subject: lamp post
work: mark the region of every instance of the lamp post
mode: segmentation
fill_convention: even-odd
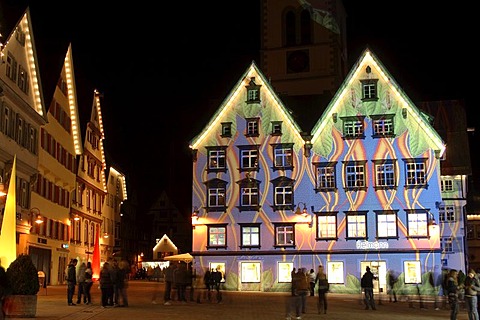
[[[193,210],[191,218],[192,220],[192,229],[195,229],[195,227],[198,221],[199,217],[199,211],[198,207],[195,206]]]

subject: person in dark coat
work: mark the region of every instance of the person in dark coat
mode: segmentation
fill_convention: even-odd
[[[99,280],[100,284],[101,294],[102,307],[105,308],[108,306],[112,306],[113,304],[113,283],[111,275],[112,273],[110,265],[108,262],[105,262],[100,272],[100,276]]]
[[[218,270],[218,268],[213,271],[212,274],[212,278],[214,287],[217,293],[216,299],[217,297],[217,303],[221,303],[222,301],[222,295],[220,289],[221,282],[223,278],[222,272]]]
[[[317,274],[315,280],[315,284],[319,283],[318,284],[318,290],[317,288],[319,298],[317,307],[318,309],[318,314],[324,313],[325,315],[327,312],[327,293],[329,290],[329,285],[327,277],[324,271],[323,266],[319,266]]]
[[[370,307],[372,310],[376,310],[376,308],[373,293],[373,281],[375,277],[371,271],[369,266],[366,266],[366,271],[362,277],[361,282],[361,286],[364,292],[365,309],[368,310]]]
[[[174,282],[174,272],[177,268],[177,264],[175,263],[170,262],[169,266],[166,268],[165,273],[165,284],[164,301],[164,305],[171,305],[171,296],[172,286]],[[152,302],[153,303],[154,299]]]
[[[78,262],[78,260],[76,259],[72,259],[69,264],[67,270],[67,279],[66,277],[67,284],[67,302],[69,306],[74,306],[77,305],[73,303],[73,297],[75,293],[75,288],[77,283],[76,266]]]
[[[187,285],[191,282],[191,276],[188,272],[186,263],[181,262],[177,268],[174,272],[174,282],[177,289],[178,301],[185,303],[187,302],[186,295],[186,289]]]

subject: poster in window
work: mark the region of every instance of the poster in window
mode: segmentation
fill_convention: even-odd
[[[290,283],[292,279],[291,278],[291,272],[293,269],[293,263],[289,262],[278,262],[278,282],[281,283]]]
[[[327,262],[327,278],[329,283],[338,284],[343,284],[344,282],[344,267],[343,262],[339,261],[331,261]]]
[[[242,283],[259,283],[260,281],[260,262],[241,262],[241,279]]]
[[[420,261],[405,261],[404,264],[405,284],[417,284],[421,283],[421,274]]]

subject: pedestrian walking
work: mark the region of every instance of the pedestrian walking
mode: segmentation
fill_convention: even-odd
[[[315,292],[316,275],[314,269],[312,268],[309,273],[308,275],[309,277],[310,292],[310,296],[314,296]]]
[[[300,306],[301,310],[302,313],[306,313],[306,307],[307,297],[309,293],[310,289],[309,278],[307,274],[307,269],[305,268],[299,268],[296,274],[296,289],[297,293],[300,297],[300,302],[301,302]]]
[[[74,258],[70,262],[67,268],[67,275],[66,279],[67,283],[67,302],[69,306],[74,306],[77,305],[73,303],[73,299],[75,292],[75,288],[77,283],[76,266],[78,262],[78,260]]]
[[[86,298],[86,303],[84,304],[88,305],[92,303],[91,298],[91,288],[93,284],[93,272],[91,264],[91,262],[87,262],[85,272],[85,289],[84,293]]]
[[[115,284],[114,285],[115,290],[114,294],[115,298],[115,302],[114,307],[128,307],[128,298],[127,294],[128,282],[128,273],[129,269],[128,262],[122,260],[118,265],[116,272]]]
[[[320,313],[326,314],[327,312],[327,293],[329,290],[329,285],[327,277],[325,273],[324,272],[323,266],[319,266],[317,275],[316,276],[315,283],[318,283],[318,296],[319,296],[317,308],[318,310],[318,314],[322,314]]]
[[[388,275],[387,273],[389,288],[388,287],[389,295],[389,301],[392,302],[396,303],[397,302],[397,298],[395,286],[397,279],[393,270],[389,270]]]
[[[376,309],[373,292],[373,280],[376,279],[372,272],[370,271],[370,267],[368,266],[366,267],[366,271],[364,274],[361,279],[361,286],[364,292],[365,309],[368,310],[370,307],[372,310],[376,310]]]
[[[450,320],[456,320],[459,308],[458,295],[459,290],[460,288],[458,284],[458,272],[456,269],[452,269],[449,271],[446,288],[448,293],[448,301],[450,305],[451,311],[450,316]]]
[[[105,308],[109,306],[113,306],[113,285],[111,268],[109,262],[105,262],[100,272],[99,282],[100,282],[101,295],[102,307]]]
[[[169,266],[166,268],[165,273],[165,282],[164,301],[164,305],[171,305],[171,293],[174,280],[174,272],[177,266],[177,264],[172,262],[170,262]],[[156,303],[155,293],[151,303],[155,304],[157,304]]]
[[[477,295],[480,291],[480,283],[477,277],[475,270],[470,269],[465,280],[465,299],[468,316],[469,320],[479,320],[479,315],[477,307]]]
[[[83,299],[84,305],[87,301],[85,294],[85,283],[86,285],[85,278],[85,274],[86,266],[85,262],[82,262],[79,267],[77,273],[77,274],[78,294],[76,303],[80,305],[83,297]]]

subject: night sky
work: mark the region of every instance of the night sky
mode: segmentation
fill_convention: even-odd
[[[102,108],[106,139],[105,144],[107,155],[126,174],[130,193],[137,190],[141,205],[148,206],[163,189],[167,190],[179,209],[189,212],[191,199],[191,159],[188,147],[189,141],[199,133],[253,60],[259,65],[260,29],[260,0],[246,0],[233,2],[224,0],[168,2],[135,1],[136,6],[112,5],[110,1],[32,1],[30,5],[36,38],[43,43],[55,43],[57,39],[71,39],[81,117],[86,121],[90,115],[94,87],[103,93]],[[344,0],[347,13],[347,28],[349,67],[353,64],[367,46],[375,53],[413,101],[463,99],[470,114],[469,125],[478,127],[465,77],[474,77],[478,66],[474,61],[473,40],[473,8],[464,3],[434,2],[406,0],[401,2]],[[9,7],[25,4],[29,1],[0,0]]]

